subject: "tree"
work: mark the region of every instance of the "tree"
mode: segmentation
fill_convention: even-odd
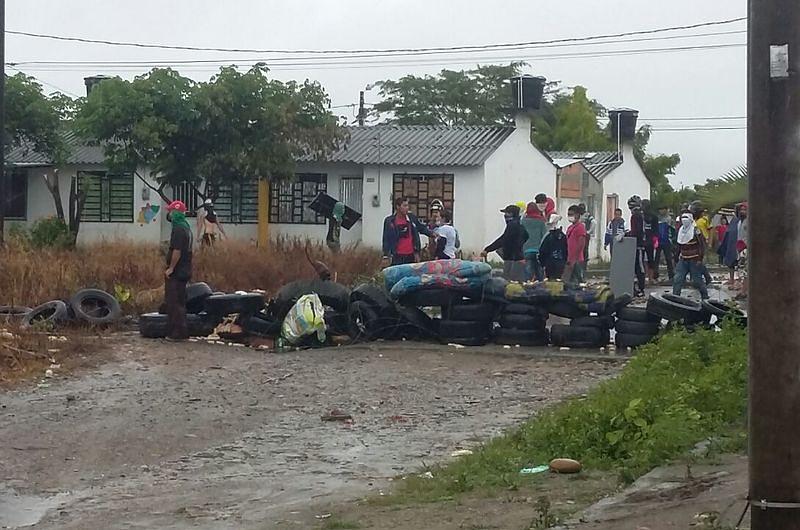
[[[731,207],[743,201],[747,200],[749,182],[747,166],[740,166],[735,168],[718,178],[714,179],[709,179],[704,185],[696,186],[697,195],[704,205],[710,212],[715,212],[724,207]]]
[[[335,117],[327,110],[329,99],[318,83],[284,83],[266,78],[268,70],[264,65],[256,65],[244,74],[232,67],[222,68],[219,74],[206,83],[197,83],[170,69],[156,69],[129,82],[118,78],[102,81],[90,94],[77,116],[78,129],[85,135],[104,146],[106,159],[110,169],[134,174],[169,203],[164,189],[187,182],[196,187],[203,181],[207,188],[249,179],[277,179],[293,177],[296,158],[304,154],[320,157],[335,148],[342,136]],[[143,167],[150,171],[150,175],[142,175]]]
[[[674,175],[676,169],[680,162],[680,156],[676,153],[669,155],[662,154],[656,155],[649,155],[646,150],[653,132],[648,124],[638,129],[634,141],[634,154],[637,160],[641,165],[651,185],[651,198],[654,205],[658,207],[665,206],[677,211],[681,203],[689,202],[695,198],[695,192],[688,188],[676,191],[669,182],[669,175]]]
[[[43,155],[58,165],[67,155],[67,148],[63,139],[63,133],[61,110],[65,108],[65,96],[59,94],[52,97],[45,95],[40,84],[33,78],[21,73],[5,78],[5,112],[4,149],[6,156],[12,149],[25,148]],[[4,207],[0,211],[0,246],[3,242],[4,226]],[[63,207],[59,196],[56,210],[60,213],[59,218],[64,222]]]
[[[512,122],[511,108],[512,102],[509,79],[520,74],[521,67],[526,63],[517,62],[506,65],[495,65],[479,66],[471,70],[454,71],[445,69],[435,76],[420,76],[408,75],[396,80],[386,80],[376,83],[384,100],[375,105],[372,112],[387,123],[402,125],[442,125],[447,126],[470,125],[506,125]]]
[[[552,151],[598,151],[611,149],[613,144],[607,131],[603,130],[598,123],[598,117],[605,115],[605,110],[598,102],[588,99],[586,88],[577,85],[569,94],[559,90],[542,108],[535,120],[534,143],[543,150]]]

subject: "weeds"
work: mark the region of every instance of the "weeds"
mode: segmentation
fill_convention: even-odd
[[[360,526],[358,523],[336,519],[328,519],[322,527],[322,530],[356,530],[360,528]]]
[[[683,454],[699,441],[730,431],[732,426],[741,426],[746,411],[747,349],[746,331],[727,324],[722,331],[700,330],[693,333],[674,331],[666,334],[656,343],[642,348],[617,379],[606,381],[582,399],[574,399],[546,410],[517,429],[487,443],[473,454],[449,465],[432,469],[433,480],[409,475],[396,492],[397,501],[436,501],[479,489],[490,490],[511,489],[533,479],[519,475],[520,468],[547,463],[558,456],[579,459],[585,468],[616,471],[623,482],[629,482],[651,469]],[[733,436],[734,445],[740,445],[742,437]]]

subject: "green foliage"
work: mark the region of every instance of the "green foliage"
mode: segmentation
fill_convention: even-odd
[[[682,202],[689,202],[695,198],[695,194],[691,189],[675,190],[669,182],[669,176],[674,175],[675,171],[681,160],[677,153],[669,155],[662,154],[658,155],[651,155],[646,152],[651,136],[652,130],[649,124],[638,128],[634,141],[634,155],[641,165],[651,185],[651,199],[654,206],[659,207],[665,206],[676,212]]]
[[[747,199],[749,182],[748,173],[746,166],[740,166],[733,169],[727,173],[716,179],[709,179],[706,184],[697,187],[698,195],[704,206],[712,212],[715,212],[724,207],[731,207]]]
[[[510,111],[512,104],[511,91],[508,82],[510,78],[520,74],[520,69],[526,63],[516,62],[505,65],[495,65],[479,66],[475,69],[458,71],[442,70],[439,74],[422,76],[407,75],[397,80],[387,80],[376,83],[384,100],[374,106],[373,111],[377,116],[386,118],[386,122],[401,125],[507,125],[513,120]]]
[[[46,217],[38,220],[34,223],[30,230],[29,244],[34,248],[67,248],[71,247],[73,243],[73,239],[67,226],[64,220],[54,217]]]
[[[574,150],[585,151],[597,151],[615,149],[609,134],[598,125],[598,117],[605,114],[605,110],[598,102],[588,99],[586,88],[577,85],[569,94],[558,92],[552,101],[545,105],[535,120],[535,131],[533,135],[534,143],[543,150],[568,151]]]
[[[557,457],[575,458],[583,463],[585,469],[616,470],[623,480],[630,481],[653,468],[682,454],[698,442],[743,422],[746,410],[747,368],[747,338],[746,331],[727,323],[722,330],[673,331],[664,335],[655,343],[641,348],[619,377],[601,384],[585,398],[575,399],[546,410],[517,429],[487,443],[478,451],[448,466],[431,470],[435,478],[408,477],[400,488],[400,497],[433,500],[450,497],[479,488],[515,488],[525,479],[518,471],[527,466],[544,464]]]

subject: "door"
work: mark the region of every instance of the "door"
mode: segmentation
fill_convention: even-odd
[[[339,200],[348,207],[358,212],[363,214],[363,178],[356,176],[344,176],[340,178],[340,185]],[[342,244],[352,244],[361,242],[362,236],[362,221],[360,220],[349,230],[342,230],[341,235],[341,240]]]

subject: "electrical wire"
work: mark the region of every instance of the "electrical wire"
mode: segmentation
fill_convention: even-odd
[[[712,21],[680,26],[665,27],[653,29],[580,37],[510,43],[410,48],[401,48],[334,50],[307,49],[303,50],[273,49],[222,48],[119,41],[37,33],[17,30],[6,30],[7,34],[52,40],[129,47],[159,49],[245,53],[313,54],[325,55],[334,54],[395,53],[415,53],[435,51],[475,50],[484,49],[500,49],[541,44],[552,44],[566,42],[583,42],[593,40],[617,38],[673,31],[680,31],[712,26],[725,25],[743,21],[748,17],[740,17],[729,19]]]
[[[746,130],[748,126],[715,127],[709,126],[711,127],[688,127],[682,128],[678,127],[674,128],[653,128],[652,131],[657,132],[684,131],[710,131],[733,130]]]
[[[30,76],[43,85],[47,86],[63,94],[70,96],[74,98],[79,98],[80,96],[59,87],[35,76]],[[9,65],[8,67],[20,73],[27,75],[30,75],[15,67]]]

